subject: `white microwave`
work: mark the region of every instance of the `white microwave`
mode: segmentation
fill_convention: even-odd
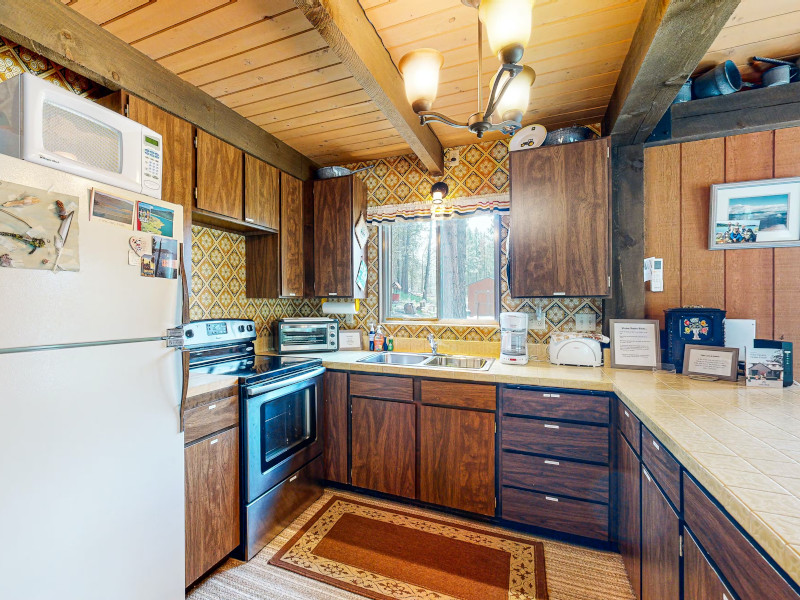
[[[160,199],[162,190],[162,171],[163,141],[161,135],[107,108],[28,73],[0,83],[0,153],[74,174],[95,181],[140,193]]]

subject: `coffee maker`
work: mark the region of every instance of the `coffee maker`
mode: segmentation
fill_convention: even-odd
[[[501,344],[500,363],[524,365],[528,363],[528,348],[527,344],[528,322],[528,317],[527,313],[517,312],[500,313]]]

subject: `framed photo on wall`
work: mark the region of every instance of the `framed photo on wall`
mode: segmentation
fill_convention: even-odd
[[[723,250],[793,246],[800,246],[800,177],[712,185],[711,194],[709,228],[709,250]]]

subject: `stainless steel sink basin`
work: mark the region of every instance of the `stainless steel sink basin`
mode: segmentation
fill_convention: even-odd
[[[358,362],[383,364],[404,365],[418,365],[431,358],[431,355],[408,353],[381,352],[359,360]]]
[[[488,369],[491,365],[491,359],[480,357],[458,356],[433,356],[430,360],[424,363],[424,366],[476,370]]]
[[[376,364],[389,364],[401,366],[412,366],[436,368],[450,368],[470,370],[489,370],[494,359],[482,357],[458,356],[406,353],[380,352],[358,360],[358,362]]]

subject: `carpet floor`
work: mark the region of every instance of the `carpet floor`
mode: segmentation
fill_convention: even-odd
[[[521,534],[498,527],[480,524],[431,511],[339,491],[328,491],[247,564],[231,559],[187,592],[187,598],[194,600],[364,600],[362,596],[269,564],[270,559],[300,531],[334,496],[364,502],[382,507],[464,526],[491,534],[543,542],[545,558],[547,585],[550,600],[633,600],[633,595],[619,555]]]

